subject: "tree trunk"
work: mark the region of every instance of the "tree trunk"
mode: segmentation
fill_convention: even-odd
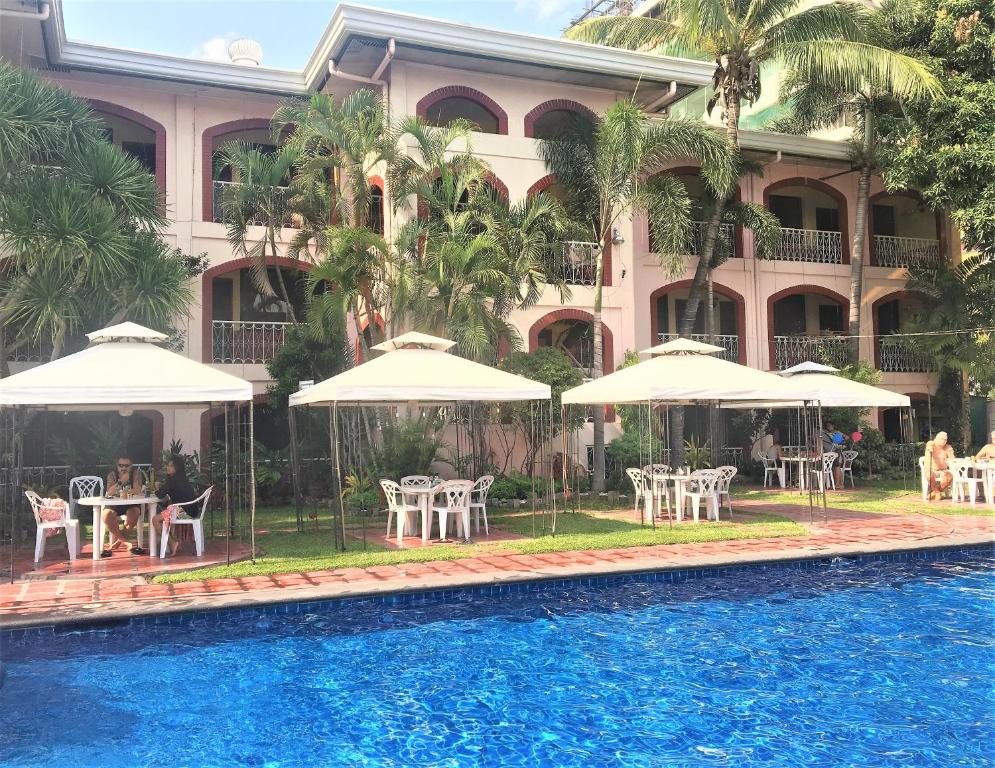
[[[595,297],[592,317],[592,337],[593,349],[592,378],[600,378],[603,370],[602,305],[603,279],[603,247],[598,251],[596,263]],[[592,432],[593,454],[593,471],[591,485],[592,492],[601,493],[605,487],[605,412],[603,406],[595,406],[593,415]],[[606,238],[602,235],[601,242],[605,242]]]
[[[282,297],[287,305],[290,322],[297,324],[297,319],[282,273],[278,260],[278,253],[275,238],[275,231],[271,226],[269,229],[269,239],[272,247],[273,261]]]
[[[848,341],[848,355],[851,363],[856,363],[859,359],[859,347],[861,328],[864,253],[866,238],[866,227],[872,169],[866,163],[861,169],[858,184],[858,191],[854,221],[854,231],[851,250],[849,311],[848,332],[850,337]]]
[[[4,328],[0,325],[0,379],[9,376],[9,367],[7,355],[6,332]]]

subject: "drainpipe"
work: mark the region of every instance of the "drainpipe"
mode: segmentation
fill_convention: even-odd
[[[0,8],[0,16],[5,16],[17,18],[31,19],[39,21],[45,21],[50,18],[51,10],[49,3],[42,3],[38,11],[30,11],[2,8]]]
[[[677,93],[677,81],[671,81],[668,91],[658,98],[645,106],[643,111],[647,113],[655,113],[672,103],[676,99]]]

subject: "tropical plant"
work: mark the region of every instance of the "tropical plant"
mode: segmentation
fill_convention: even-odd
[[[398,478],[410,475],[422,475],[429,474],[431,466],[438,458],[443,444],[439,432],[440,423],[438,418],[423,416],[409,421],[384,419],[381,428],[383,434],[378,446],[372,446],[371,457],[374,470],[378,477]]]
[[[571,38],[637,50],[654,50],[716,62],[707,111],[719,105],[729,143],[738,155],[740,114],[743,104],[753,104],[761,95],[761,68],[775,65],[855,92],[866,82],[887,84],[890,91],[916,96],[929,92],[923,81],[927,73],[919,62],[865,41],[869,11],[861,4],[842,0],[814,5],[798,0],[750,0],[735,3],[722,0],[653,0],[652,6],[637,16],[607,16],[586,21],[566,32]],[[715,251],[727,198],[725,194],[716,197],[681,325],[681,334],[687,334],[694,325]]]
[[[706,469],[712,467],[713,458],[710,444],[708,441],[700,442],[690,437],[685,443],[684,454],[686,463],[691,470]]]
[[[0,284],[0,375],[6,375],[11,355],[33,344],[54,360],[83,341],[80,334],[106,323],[128,318],[171,334],[173,320],[184,312],[191,298],[188,260],[161,240],[162,204],[154,179],[137,161],[103,140],[100,120],[83,100],[25,71],[0,63],[0,250],[5,257]]]
[[[607,245],[613,238],[613,232],[621,218],[635,212],[646,214],[662,266],[671,275],[682,268],[682,255],[690,224],[690,204],[685,187],[673,174],[662,173],[646,178],[676,159],[696,159],[702,166],[704,179],[722,196],[728,194],[736,172],[725,141],[719,134],[695,120],[685,119],[650,122],[636,104],[622,101],[612,106],[598,121],[576,120],[560,137],[541,141],[539,153],[564,194],[567,214],[587,229],[591,242]],[[593,350],[593,377],[599,377],[603,369],[602,308],[604,251],[599,247],[596,258],[592,320]],[[604,489],[604,412],[595,408],[593,422],[594,470],[591,489],[598,493]]]
[[[942,87],[925,63],[905,56],[905,76],[897,78],[886,72],[854,81],[849,75],[840,78],[838,73],[813,72],[808,69],[788,72],[781,85],[782,100],[789,105],[789,112],[775,121],[772,126],[774,130],[793,133],[805,133],[838,125],[844,121],[854,126],[851,141],[852,162],[859,170],[857,198],[852,239],[850,274],[849,350],[851,362],[857,361],[861,328],[864,262],[868,211],[872,176],[881,170],[879,123],[887,117],[894,128],[894,121],[902,119],[903,108],[919,100],[933,100],[942,94]],[[867,41],[881,49],[893,49],[899,44],[898,30],[906,23],[909,7],[907,0],[885,0],[881,5],[873,7],[867,16]]]

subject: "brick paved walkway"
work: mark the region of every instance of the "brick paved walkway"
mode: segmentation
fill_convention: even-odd
[[[153,585],[138,575],[87,579],[28,581],[0,586],[0,628],[170,612],[425,589],[450,588],[540,578],[568,578],[636,571],[710,566],[989,543],[995,541],[995,517],[862,514],[832,509],[830,522],[810,521],[808,508],[764,504],[762,510],[786,515],[805,524],[809,532],[806,536],[565,552],[534,555],[498,554],[453,561],[424,562],[365,568],[348,568],[297,574],[202,580],[172,585]]]

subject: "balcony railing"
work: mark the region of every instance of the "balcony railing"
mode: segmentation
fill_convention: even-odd
[[[907,267],[915,265],[926,265],[938,263],[940,259],[939,241],[935,239],[874,235],[874,253],[876,265],[886,267]]]
[[[885,372],[908,372],[915,373],[932,371],[932,366],[928,356],[916,346],[915,342],[907,338],[886,335],[877,337],[879,353],[879,359],[880,369]]]
[[[286,330],[294,324],[286,322],[213,321],[212,357],[213,363],[234,364],[263,364],[269,362],[284,343]]]
[[[212,182],[212,195],[213,221],[216,223],[224,223],[224,197],[227,191],[242,186],[237,182],[233,182],[216,180]],[[296,226],[292,216],[288,216],[283,226],[288,227],[292,227]],[[283,195],[287,193],[288,187],[279,186],[274,188],[279,194]],[[249,222],[258,225],[264,224],[261,218],[255,217]]]
[[[783,227],[780,243],[776,251],[775,259],[782,260],[832,264],[841,264],[843,260],[843,251],[842,234],[838,232],[789,228]]]
[[[848,362],[848,340],[841,336],[817,336],[797,335],[795,336],[774,336],[774,347],[775,367],[780,370],[808,361],[820,363],[841,369]]]
[[[734,227],[730,224],[720,224],[720,237],[716,243],[715,254],[721,258],[733,257],[737,255],[735,246]],[[692,228],[688,237],[687,254],[697,256],[702,253],[707,232],[708,222],[692,222]]]
[[[708,334],[691,334],[689,338],[694,341],[700,342],[706,344],[713,343],[717,346],[723,346],[724,352],[716,354],[719,358],[734,362],[739,362],[740,339],[738,335],[732,334],[716,334],[711,342]],[[682,337],[677,334],[659,333],[658,338],[659,343],[665,343]]]
[[[566,283],[571,285],[594,286],[596,281],[597,258],[599,247],[597,243],[578,241],[566,241],[561,244],[559,253],[552,255],[551,273]]]

